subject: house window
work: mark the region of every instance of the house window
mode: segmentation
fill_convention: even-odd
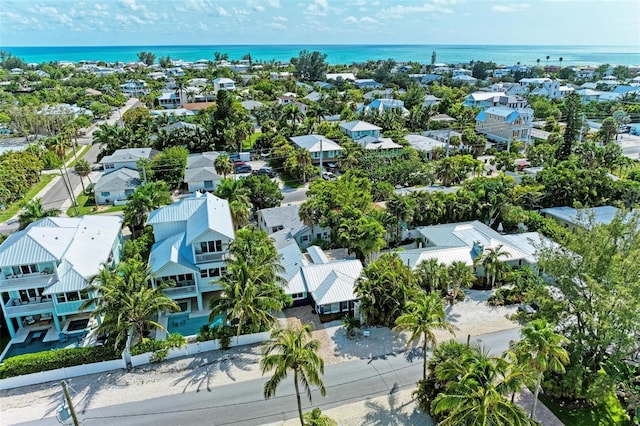
[[[177,284],[181,283],[185,283],[187,281],[193,281],[193,276],[192,272],[187,274],[181,274],[177,275],[167,276],[160,278],[160,281],[163,282],[167,281],[172,280]],[[186,284],[189,285],[189,283]]]
[[[206,278],[211,277],[211,278],[220,277],[221,275],[221,268],[208,268],[210,269],[205,269],[200,272],[202,278]]]
[[[349,309],[349,303],[345,301],[346,302],[340,302],[340,312],[348,311]]]
[[[202,253],[206,253],[221,252],[222,250],[222,241],[220,240],[215,240],[217,241],[213,241],[201,242],[200,245]]]
[[[29,264],[31,265],[21,265],[18,273],[21,274],[31,274],[38,273],[39,271],[38,265],[34,264]]]
[[[104,169],[114,169],[114,164],[104,164]]]
[[[63,294],[57,294],[56,297],[57,302],[60,303],[64,303],[66,302],[65,295]]]
[[[81,300],[78,292],[69,292],[64,294],[68,302]]]
[[[304,293],[295,293],[291,295],[292,299],[296,300],[305,298],[304,297]]]
[[[304,242],[305,242],[309,240],[309,236],[308,235],[305,235],[301,236],[301,241]]]
[[[106,197],[110,196],[110,192],[101,192],[101,196]]]

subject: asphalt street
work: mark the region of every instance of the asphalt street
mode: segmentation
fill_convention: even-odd
[[[201,380],[208,385],[202,387],[203,391],[172,394],[163,397],[94,409],[78,413],[83,425],[152,425],[156,426],[165,425],[263,425],[296,417],[297,410],[292,380],[288,379],[281,384],[274,399],[264,400],[262,388],[269,377],[221,386],[209,386],[207,376],[190,378],[194,381]],[[322,398],[317,390],[312,392],[313,404],[309,403],[307,397],[303,398],[303,408],[306,412],[313,406],[320,406],[323,410],[355,402],[392,394],[396,391],[413,388],[422,373],[422,358],[415,351],[408,353],[391,354],[371,359],[364,359],[327,366],[323,379],[326,389],[326,397]],[[510,341],[519,339],[519,328],[475,337],[471,340],[489,349],[494,354],[499,354],[508,348]],[[59,423],[53,417],[23,425],[55,425]]]

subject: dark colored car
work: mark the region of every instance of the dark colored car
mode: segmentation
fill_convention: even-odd
[[[252,171],[252,167],[249,165],[245,163],[243,164],[236,164],[235,167],[235,173],[251,173]]]
[[[258,175],[266,175],[272,178],[276,176],[276,172],[270,167],[264,166],[266,167],[261,167],[260,169],[256,170],[253,171],[253,174]]]

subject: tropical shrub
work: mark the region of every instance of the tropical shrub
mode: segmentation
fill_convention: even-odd
[[[112,346],[105,346],[101,347],[71,348],[20,355],[6,359],[0,367],[0,379],[68,367],[111,360],[119,358],[119,354],[114,351]]]
[[[143,338],[141,342],[133,347],[131,350],[131,355],[137,355],[149,352],[154,352],[151,358],[151,362],[158,363],[166,359],[169,349],[178,348],[184,346],[186,343],[186,338],[178,333],[172,333],[167,336],[166,340],[158,340],[146,338]]]

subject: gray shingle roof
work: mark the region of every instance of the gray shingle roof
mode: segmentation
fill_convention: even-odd
[[[109,173],[101,176],[94,188],[95,192],[112,191],[117,191],[133,189],[137,188],[140,184],[140,176],[138,171],[127,168],[121,168]]]

